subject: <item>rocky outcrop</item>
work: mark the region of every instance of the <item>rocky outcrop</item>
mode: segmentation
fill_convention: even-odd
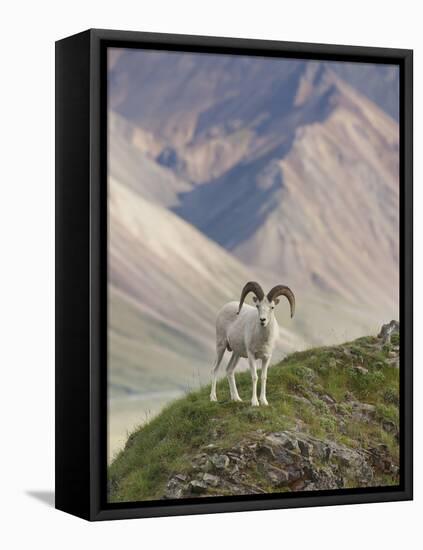
[[[190,472],[183,474],[175,474],[168,481],[164,497],[170,499],[194,496],[257,494],[269,492],[325,490],[352,487],[370,487],[379,485],[378,477],[382,474],[398,475],[398,466],[390,455],[387,447],[383,445],[367,450],[360,448],[354,449],[326,439],[319,439],[308,434],[291,430],[279,432],[262,433],[258,430],[234,446],[224,449],[209,445],[192,459]]]
[[[391,343],[391,337],[394,333],[399,335],[399,322],[394,320],[391,321],[391,322],[383,325],[378,335],[378,338],[382,340],[383,344],[390,343]]]

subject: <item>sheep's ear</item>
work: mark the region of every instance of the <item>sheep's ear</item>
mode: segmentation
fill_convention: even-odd
[[[256,303],[258,302],[258,298],[255,296],[253,296],[253,300],[255,304]]]
[[[273,300],[275,305],[278,305],[280,301],[278,298],[277,298]]]

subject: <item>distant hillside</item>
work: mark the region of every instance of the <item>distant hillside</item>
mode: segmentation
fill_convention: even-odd
[[[208,396],[210,388],[206,387],[171,404],[155,419],[130,435],[125,447],[115,459],[109,469],[109,497],[112,502],[200,496],[227,495],[394,485],[399,484],[399,369],[399,337],[394,334],[391,343],[384,344],[378,338],[367,337],[339,346],[313,349],[292,355],[270,369],[268,380],[268,407],[253,408],[250,404],[251,380],[249,373],[237,373],[237,383],[243,403],[230,402],[226,379],[218,384],[218,403],[211,403]]]
[[[278,118],[285,113],[296,90],[298,76],[316,66],[324,70],[329,69],[371,100],[398,121],[399,89],[399,72],[396,66],[357,63],[311,62],[301,60],[206,54],[182,54],[178,52],[143,51],[118,49],[111,51],[109,65],[110,107],[117,112],[154,135],[170,141],[173,146],[178,146],[202,135],[217,133],[219,126],[227,130],[236,129],[237,125],[244,126],[247,120],[254,120],[256,127]],[[255,120],[250,115],[261,110],[265,116]]]
[[[289,60],[163,54],[159,52],[132,53],[124,51],[116,60],[112,72],[112,106],[132,122],[131,136],[115,125],[112,134],[112,158],[122,156],[113,144],[119,142],[124,153],[129,143],[135,162],[124,160],[126,180],[145,196],[169,208],[235,256],[251,269],[272,281],[285,279],[303,293],[330,303],[340,300],[366,311],[365,332],[375,330],[381,319],[398,315],[399,246],[398,123],[356,90],[364,90],[368,97],[378,100],[377,81],[391,82],[390,93],[397,88],[393,67],[308,62]],[[154,179],[144,176],[155,168]],[[112,120],[125,121],[111,113]],[[346,84],[339,74],[356,87]]]
[[[395,65],[375,65],[363,63],[356,63],[356,64],[337,62],[328,62],[328,67],[344,80],[371,100],[393,118],[395,121],[399,122],[399,67]]]
[[[317,88],[309,91],[311,99],[304,108],[289,110],[289,120],[280,122],[277,139],[268,134],[265,150],[255,149],[233,168],[221,176],[183,194],[176,212],[247,264],[284,278],[291,277],[301,289],[312,288],[318,294],[325,291],[353,302],[357,300],[371,304],[378,315],[373,322],[377,324],[381,317],[399,313],[394,308],[397,302],[399,245],[398,240],[399,217],[398,154],[398,125],[374,105],[329,73],[320,75]],[[383,280],[377,275],[384,272]],[[302,93],[300,83],[297,94]]]
[[[165,207],[173,207],[179,204],[179,194],[190,191],[193,185],[175,174],[155,161],[153,153],[157,154],[163,148],[163,144],[155,141],[152,135],[145,132],[116,113],[110,110],[108,117],[109,132],[108,153],[108,165],[109,175],[115,180],[123,183],[135,193],[150,201]]]

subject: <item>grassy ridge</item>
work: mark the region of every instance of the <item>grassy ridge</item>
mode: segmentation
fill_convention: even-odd
[[[296,428],[315,436],[329,439],[354,448],[367,448],[379,444],[386,445],[392,457],[398,461],[398,444],[395,433],[398,429],[399,370],[389,365],[389,361],[398,345],[398,338],[394,336],[391,343],[382,347],[376,338],[367,337],[339,346],[317,348],[293,354],[269,370],[267,392],[269,407],[252,408],[250,404],[251,392],[251,378],[247,371],[236,375],[237,384],[243,403],[230,402],[227,380],[221,380],[217,387],[218,403],[209,402],[209,387],[205,387],[171,404],[149,423],[131,434],[124,450],[120,452],[109,468],[109,497],[111,501],[151,500],[162,498],[167,480],[172,473],[188,471],[191,457],[202,447],[212,442],[222,447],[230,446],[255,430],[278,431]],[[373,421],[353,415],[353,404],[357,401],[375,406]],[[386,431],[387,424],[395,429]]]

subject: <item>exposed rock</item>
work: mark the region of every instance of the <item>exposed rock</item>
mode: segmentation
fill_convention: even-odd
[[[301,454],[306,457],[310,457],[312,455],[313,451],[313,445],[309,442],[305,440],[299,439],[298,440],[298,444]]]
[[[191,462],[193,468],[195,469],[199,469],[204,471],[208,471],[212,466],[211,460],[209,456],[205,453],[201,453],[194,456]]]
[[[212,455],[212,457],[210,457],[210,460],[214,466],[218,469],[225,469],[229,467],[230,461],[227,455]]]
[[[287,486],[289,479],[289,474],[285,471],[281,469],[270,464],[265,464],[264,467],[265,474],[270,482],[273,486],[278,487]]]
[[[392,334],[399,334],[399,322],[394,320],[391,321],[391,322],[383,325],[377,337],[381,339],[383,344],[390,343]]]
[[[183,482],[187,480],[187,476],[183,474],[177,474],[174,476],[175,480]]]
[[[277,432],[269,434],[265,437],[265,441],[269,442],[273,446],[281,446],[287,449],[292,450],[298,448],[298,442],[296,438],[291,436],[288,432]]]
[[[201,494],[206,492],[208,488],[208,486],[205,482],[197,480],[193,480],[189,482],[189,487],[192,493],[197,494]]]
[[[337,402],[331,396],[327,394],[324,394],[320,396],[320,399],[324,402],[329,405],[335,404]]]
[[[182,498],[190,495],[205,496],[209,494],[218,495],[235,495],[264,493],[269,491],[269,486],[274,490],[303,491],[337,489],[345,487],[363,487],[377,485],[377,472],[397,476],[399,470],[386,445],[379,445],[371,449],[351,448],[337,442],[312,436],[308,433],[289,430],[268,433],[258,430],[232,447],[219,454],[206,452],[207,448],[194,459],[192,472],[187,474],[174,474],[167,483],[165,498]],[[356,401],[351,401],[352,415],[373,416],[375,411],[374,406]],[[210,464],[220,475],[211,474],[207,469]],[[388,423],[386,429],[397,429],[394,425]]]
[[[203,481],[207,484],[211,486],[215,487],[219,484],[220,480],[221,479],[217,476],[207,473],[206,472],[203,476]]]
[[[176,499],[181,498],[185,496],[184,485],[178,477],[179,476],[174,476],[168,481],[165,492],[164,498],[169,499]]]
[[[357,401],[353,401],[350,403],[351,411],[351,418],[356,421],[368,422],[374,418],[375,410],[375,406],[370,404],[364,403]]]

